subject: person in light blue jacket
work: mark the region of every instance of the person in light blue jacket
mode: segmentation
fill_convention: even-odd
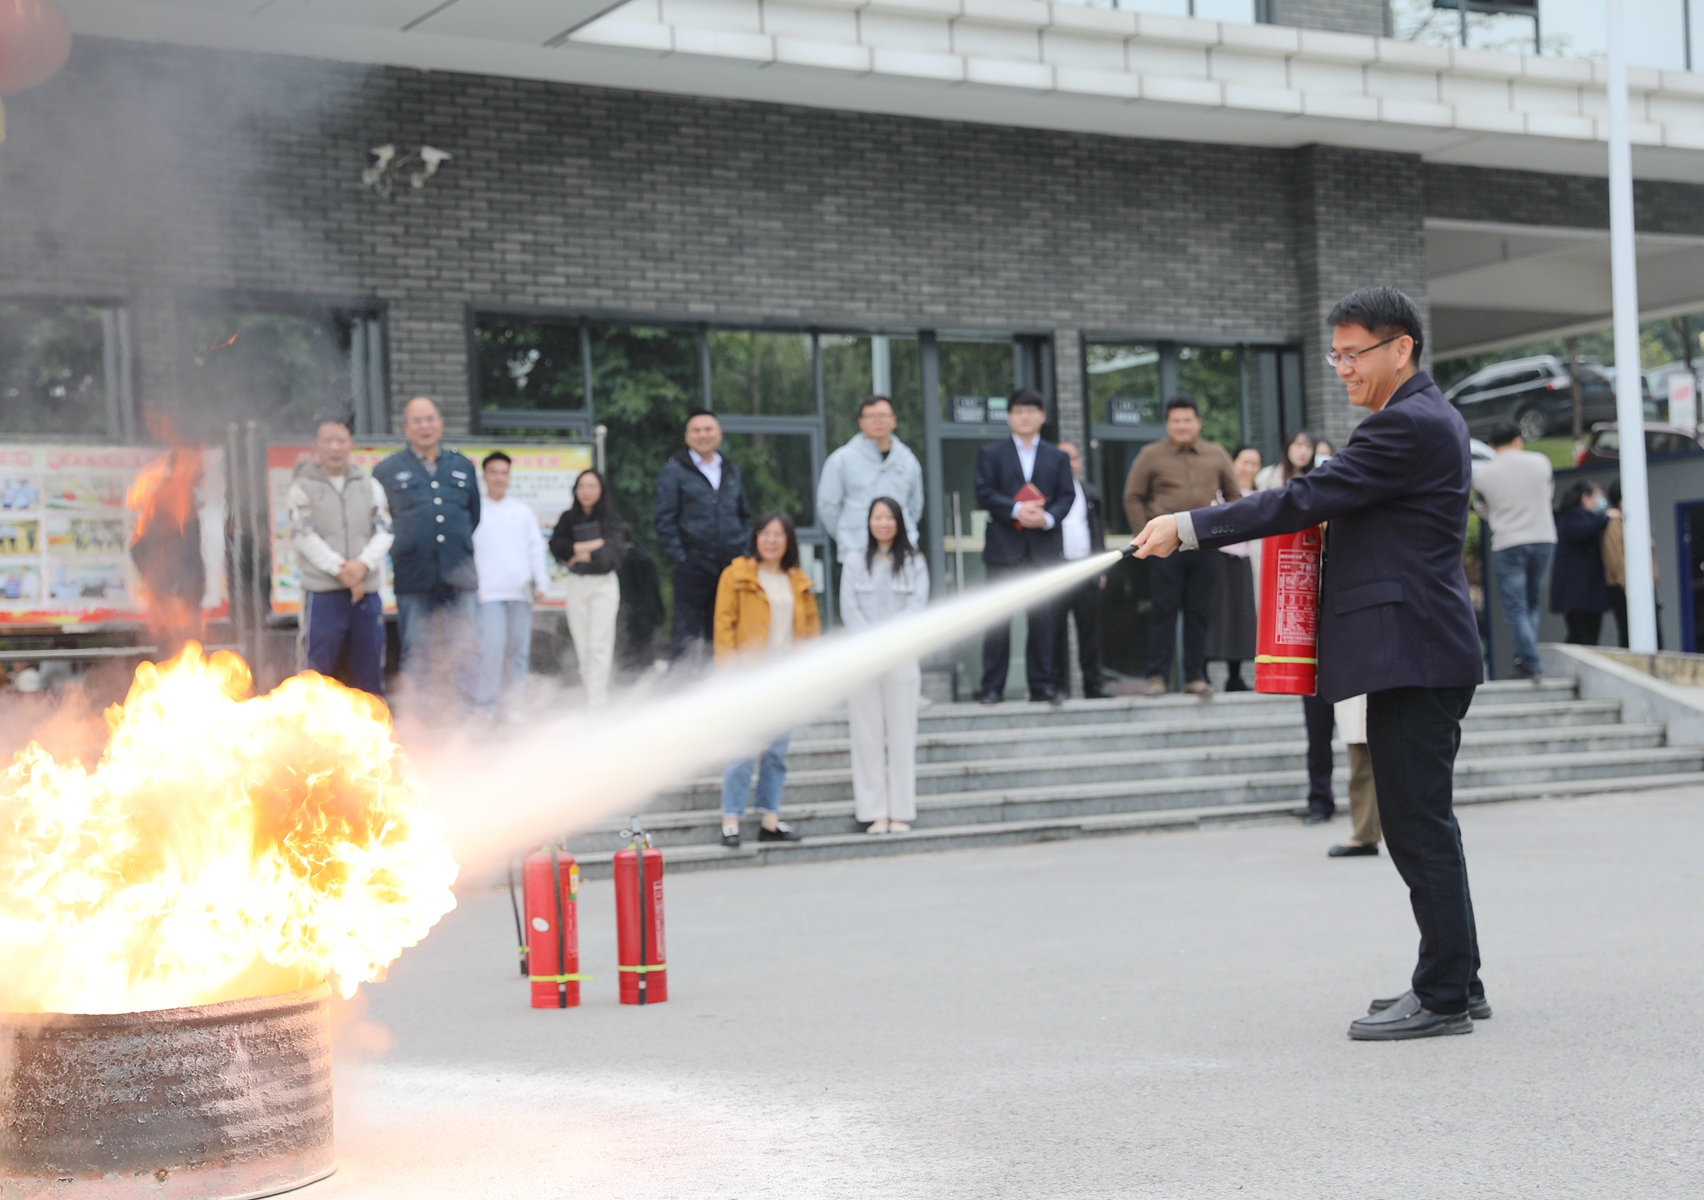
[[[855,691],[848,699],[855,815],[871,834],[907,833],[916,814],[915,756],[921,675],[919,661],[912,658]],[[929,575],[924,557],[908,536],[902,508],[898,500],[884,496],[874,499],[867,511],[865,548],[844,563],[840,593],[842,618],[848,630],[863,631],[923,608],[929,599]]]
[[[844,563],[864,551],[867,540],[866,524],[860,514],[867,514],[871,503],[879,496],[898,498],[909,543],[915,546],[924,503],[923,471],[914,453],[894,435],[897,422],[890,398],[872,394],[861,403],[858,418],[860,432],[831,454],[825,462],[817,491],[817,514],[821,525],[832,533],[840,561]]]

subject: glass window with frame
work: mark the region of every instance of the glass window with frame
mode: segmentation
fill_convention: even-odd
[[[871,337],[822,333],[818,338],[823,367],[826,449],[829,454],[847,443],[859,430],[857,419],[859,404],[873,392],[875,346]],[[923,414],[918,346],[916,339],[890,337],[885,339],[888,349],[889,393],[897,420],[896,436],[922,460],[923,454]]]
[[[351,414],[356,406],[350,359],[356,318],[334,310],[308,307],[293,311],[236,310],[205,307],[190,312],[184,323],[186,341],[184,377],[187,406],[172,414],[184,427],[178,431],[188,435],[196,424],[216,428],[221,437],[225,422],[252,419],[262,423],[269,434],[312,434],[315,415],[328,412]]]
[[[0,434],[117,438],[120,434],[110,419],[120,398],[108,395],[115,382],[108,378],[107,325],[102,307],[81,304],[7,301],[0,304]]]
[[[939,385],[943,408],[942,419],[949,424],[1005,424],[1007,398],[1016,387],[1014,342],[1010,340],[984,342],[943,340],[938,343]]]
[[[747,331],[712,331],[707,334],[710,364],[712,408],[721,414],[815,416],[817,411],[811,334],[805,333],[782,333]]]
[[[1224,447],[1227,453],[1233,453],[1244,438],[1242,409],[1241,349],[1237,347],[1180,346],[1177,350],[1177,394],[1190,396],[1196,401],[1202,422],[1201,438]]]
[[[744,492],[754,519],[766,511],[779,510],[787,513],[801,529],[815,524],[811,436],[807,434],[760,432],[727,432],[721,450],[740,470]]]
[[[474,336],[479,407],[526,411],[584,411],[585,405],[581,324],[570,320],[482,313],[475,317]]]
[[[1159,351],[1154,345],[1133,343],[1090,343],[1085,348],[1090,423],[1127,427],[1162,425]]]

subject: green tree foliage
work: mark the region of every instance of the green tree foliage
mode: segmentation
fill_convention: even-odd
[[[315,415],[323,413],[351,414],[353,407],[349,369],[350,329],[331,313],[203,312],[189,317],[184,365],[185,399],[164,409],[179,436],[222,441],[228,421],[257,419],[270,436],[312,434]]]
[[[89,306],[0,303],[0,434],[95,436],[108,434],[102,311]]]
[[[580,326],[576,323],[538,319],[480,318],[474,332],[480,405],[519,410],[579,410],[585,408]]]

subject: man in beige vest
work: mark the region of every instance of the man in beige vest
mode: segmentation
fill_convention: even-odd
[[[321,418],[314,443],[314,460],[299,464],[289,490],[287,503],[304,592],[299,631],[300,667],[337,679],[382,698],[385,639],[379,590],[383,563],[393,541],[387,495],[372,475],[350,461],[352,434],[343,418]]]

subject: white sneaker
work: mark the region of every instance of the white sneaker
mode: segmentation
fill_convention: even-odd
[[[890,820],[887,824],[887,832],[892,833],[905,833],[911,831],[911,827],[907,822],[896,820]]]
[[[889,832],[890,828],[890,822],[885,819],[878,819],[870,824],[866,831],[869,834],[885,834]]]

